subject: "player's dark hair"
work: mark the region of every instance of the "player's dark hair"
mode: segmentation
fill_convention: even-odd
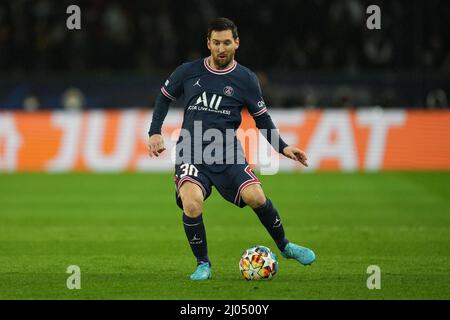
[[[212,31],[220,31],[231,30],[232,32],[233,38],[236,39],[238,38],[238,32],[237,27],[234,22],[227,18],[222,17],[212,20],[209,24],[207,38],[210,39]]]

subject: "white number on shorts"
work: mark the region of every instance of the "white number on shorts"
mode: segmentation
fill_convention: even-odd
[[[183,170],[181,176],[180,174],[180,178],[182,178],[187,175],[192,176],[193,176],[197,177],[198,173],[198,169],[193,165],[191,164],[183,164],[179,167]]]

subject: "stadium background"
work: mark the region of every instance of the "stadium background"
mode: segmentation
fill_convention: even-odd
[[[339,0],[271,1],[80,1],[20,0],[0,2],[0,237],[0,298],[227,298],[247,299],[370,298],[450,298],[449,260],[450,208],[448,183],[450,164],[450,32],[450,6],[443,0],[385,1]],[[288,234],[318,251],[320,264],[306,271],[280,260],[280,276],[270,284],[247,285],[239,280],[236,260],[243,249],[257,242],[273,246],[250,212],[243,213],[222,201],[215,192],[205,208],[216,281],[199,289],[186,281],[192,262],[173,199],[172,168],[169,152],[157,160],[147,158],[146,139],[154,100],[164,79],[182,62],[206,56],[206,27],[209,20],[218,16],[230,17],[238,25],[241,43],[236,60],[258,73],[268,108],[286,141],[299,146],[309,154],[311,167],[305,170],[286,159],[279,159],[282,173],[261,177],[264,188],[282,212]],[[167,118],[164,133],[169,151],[182,117],[181,105],[174,104]],[[379,291],[366,289],[366,267],[371,264],[381,265],[385,287]],[[65,287],[67,265],[79,264],[83,273],[83,290],[73,292]],[[66,30],[66,7],[72,3],[81,6],[82,30]],[[365,9],[372,4],[380,5],[382,30],[367,30]],[[254,127],[251,118],[244,113],[243,129]],[[257,150],[248,146],[247,156],[255,157]],[[164,283],[173,279],[177,280],[170,289]]]

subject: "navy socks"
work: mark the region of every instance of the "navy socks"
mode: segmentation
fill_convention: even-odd
[[[288,243],[288,241],[285,237],[284,229],[277,211],[273,206],[271,200],[267,199],[265,204],[259,208],[253,209],[257,215],[261,222],[269,233],[275,242],[280,251],[283,251],[285,247]]]
[[[201,263],[206,262],[210,263],[207,253],[207,246],[206,233],[205,228],[203,223],[202,214],[195,218],[188,217],[183,211],[183,223],[186,235],[194,255],[197,259],[197,264]]]
[[[202,215],[195,218],[188,217],[183,211],[183,216],[182,218],[185,232],[192,251],[197,260],[197,264],[205,262],[210,263],[208,256],[207,249],[206,231],[203,222]],[[265,204],[259,208],[253,209],[259,219],[275,242],[280,251],[283,251],[289,241],[286,239],[284,229],[277,211],[273,206],[271,200],[267,199]]]

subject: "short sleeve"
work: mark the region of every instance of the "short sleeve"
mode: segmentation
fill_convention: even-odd
[[[259,82],[257,77],[254,73],[250,73],[250,79],[247,91],[245,100],[249,113],[254,117],[259,116],[267,112],[267,108],[265,104]]]
[[[186,74],[187,64],[183,64],[178,67],[174,71],[165,82],[161,89],[162,94],[168,98],[173,101],[177,100],[183,93],[183,84]]]

